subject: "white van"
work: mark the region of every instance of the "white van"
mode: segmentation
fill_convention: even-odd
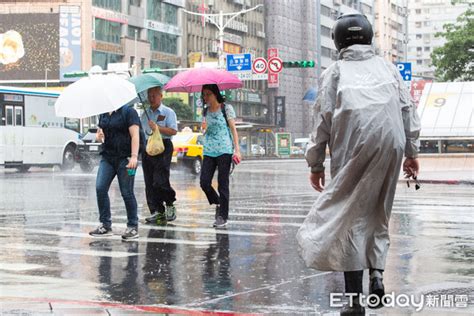
[[[59,165],[62,170],[73,169],[75,152],[79,139],[80,120],[55,116],[54,104],[60,94],[55,92],[24,88],[0,86],[0,164],[7,168],[16,168],[21,171],[26,171],[32,166],[48,166]]]

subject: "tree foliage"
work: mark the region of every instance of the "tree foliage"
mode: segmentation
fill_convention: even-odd
[[[436,48],[431,55],[433,65],[436,67],[435,74],[438,80],[443,81],[474,81],[474,11],[470,9],[463,14],[459,16],[456,23],[450,23],[443,26],[444,32],[440,32],[436,33],[435,37],[444,37],[447,41],[444,46]]]
[[[190,105],[185,104],[182,99],[170,97],[171,98],[163,98],[162,100],[163,104],[173,109],[175,112],[177,116],[178,120],[192,120],[193,118],[193,111]]]

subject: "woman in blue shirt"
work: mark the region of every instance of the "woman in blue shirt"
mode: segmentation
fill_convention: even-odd
[[[217,84],[203,85],[202,92],[203,103],[208,105],[204,119],[205,130],[204,147],[204,157],[200,180],[200,184],[210,204],[216,204],[216,210],[214,227],[225,227],[227,223],[229,208],[229,174],[231,163],[234,156],[236,160],[240,161],[241,157],[237,131],[235,125],[235,113],[231,105],[224,104],[225,98],[221,95]],[[217,168],[218,172],[218,194],[212,186],[212,179]]]

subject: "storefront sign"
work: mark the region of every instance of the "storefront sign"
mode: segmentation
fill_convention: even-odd
[[[224,43],[224,49],[223,49],[225,53],[232,54],[240,54],[241,50],[241,47],[238,45],[233,44],[225,42]]]
[[[236,44],[241,46],[243,42],[243,41],[242,37],[234,34],[228,33],[224,33],[224,34],[223,38],[224,42],[228,42]],[[219,35],[217,31],[216,36],[216,38],[219,38]]]
[[[181,29],[173,25],[167,24],[161,22],[150,20],[144,20],[144,27],[147,29],[175,35],[179,36],[183,35]]]
[[[291,151],[291,134],[289,133],[275,133],[276,139],[277,155],[281,157],[285,157],[290,155]]]
[[[234,30],[246,33],[248,32],[248,26],[245,24],[241,22],[234,20],[232,20],[226,27]]]
[[[159,52],[153,51],[151,54],[151,59],[154,60],[161,62],[170,63],[170,64],[179,65],[181,64],[181,58],[173,55],[169,55]]]
[[[121,45],[117,45],[105,42],[97,41],[92,41],[92,49],[95,50],[99,51],[108,52],[116,54],[123,55],[123,49]]]
[[[117,22],[123,24],[128,24],[129,19],[128,15],[121,13],[96,7],[92,7],[92,14],[94,17],[113,22]]]

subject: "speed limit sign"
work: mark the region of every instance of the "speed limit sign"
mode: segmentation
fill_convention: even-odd
[[[266,72],[267,71],[267,67],[268,65],[266,60],[262,57],[259,57],[255,59],[252,65],[252,69],[254,73],[261,74]]]

